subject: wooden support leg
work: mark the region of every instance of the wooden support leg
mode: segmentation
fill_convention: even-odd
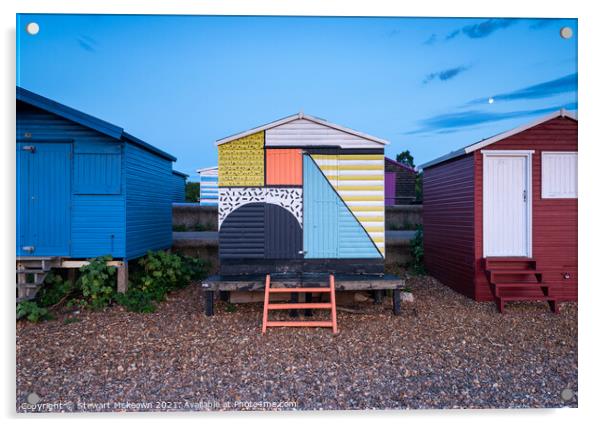
[[[548,303],[551,310],[554,314],[558,314],[559,312],[559,305],[557,300],[549,300]]]
[[[204,299],[204,303],[205,315],[208,316],[213,316],[214,314],[214,291],[212,290],[208,290],[203,292]]]
[[[68,279],[69,283],[73,286],[75,285],[77,273],[77,269],[71,268],[72,269],[68,269]]]
[[[127,261],[123,261],[123,265],[119,267],[118,266],[117,279],[117,290],[119,293],[123,293],[127,292],[128,284],[128,263]]]
[[[220,301],[225,302],[229,301],[230,293],[229,291],[219,291],[219,295]]]
[[[299,301],[299,293],[294,292],[296,293],[291,293],[291,303],[298,303]],[[289,311],[289,316],[294,318],[298,317],[298,310],[294,309],[293,309]]]
[[[496,304],[499,312],[502,314],[504,313],[504,311],[505,301],[501,298],[497,298],[496,300]]]
[[[400,292],[402,292],[398,289],[394,289],[393,292],[393,311],[394,315],[399,316],[401,313],[401,303]]]
[[[374,303],[379,305],[382,304],[383,300],[383,295],[384,291],[382,290],[375,290],[374,293]]]
[[[312,303],[312,293],[310,292],[308,292],[304,294],[304,299],[305,303]],[[313,314],[312,309],[305,309],[304,313],[305,317],[309,317],[313,316]]]

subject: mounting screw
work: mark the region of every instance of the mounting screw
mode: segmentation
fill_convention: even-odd
[[[570,273],[569,272],[565,272],[563,273],[563,277],[565,280],[569,280],[571,277]]]

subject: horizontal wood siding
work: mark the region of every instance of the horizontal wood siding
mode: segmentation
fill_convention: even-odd
[[[532,233],[533,237],[533,256],[537,261],[537,268],[544,271],[544,281],[561,285],[558,294],[563,298],[569,300],[577,300],[578,237],[578,199],[541,199],[541,151],[577,151],[578,147],[577,141],[578,125],[576,121],[566,118],[556,118],[486,147],[487,150],[534,150],[532,159],[533,223]],[[477,266],[476,279],[476,300],[491,300],[492,296],[484,270],[482,238],[483,234],[482,225],[482,170],[483,156],[478,150],[475,154],[475,176],[476,180],[475,203],[476,212],[475,219],[475,262]],[[567,280],[563,279],[563,272],[570,272],[571,278]]]
[[[186,185],[186,179],[184,176],[173,173],[172,176],[173,189],[172,198],[172,202],[177,203],[181,203],[186,201],[185,191]]]
[[[173,191],[172,162],[131,144],[126,144],[125,149],[126,193],[127,208],[126,212],[127,232],[127,257],[131,259],[144,255],[147,251],[152,250],[166,249],[172,246],[172,205]]]
[[[468,155],[458,159],[429,168],[424,171],[423,186],[424,259],[426,268],[429,273],[446,285],[467,296],[474,297],[474,179],[473,156]]]
[[[265,143],[267,147],[273,147],[277,146],[284,147],[315,146],[331,146],[349,148],[383,148],[382,144],[368,140],[352,134],[304,119],[298,119],[270,129],[265,131]]]
[[[109,194],[73,194],[71,198],[71,242],[70,256],[76,258],[88,258],[109,254],[116,258],[122,258],[125,254],[125,204],[123,178],[120,183],[112,176]],[[71,121],[21,102],[17,102],[17,139],[24,141],[40,141],[73,140],[73,150],[75,157],[80,153],[103,153],[111,156],[121,152],[121,142]],[[100,155],[99,160],[107,158]],[[73,160],[70,167],[73,168]]]

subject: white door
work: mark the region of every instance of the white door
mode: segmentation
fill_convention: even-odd
[[[519,152],[514,153],[502,152],[498,153],[490,151],[483,153],[484,157],[483,178],[483,236],[484,256],[531,256],[531,175],[531,157],[529,153]]]

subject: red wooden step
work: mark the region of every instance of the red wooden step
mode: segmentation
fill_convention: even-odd
[[[542,274],[542,270],[530,269],[513,269],[507,268],[509,269],[501,268],[498,268],[494,269],[490,269],[488,270],[490,274],[506,274],[523,275],[538,274]]]
[[[494,288],[494,295],[497,297],[501,297],[500,292],[510,290],[536,289],[540,289],[545,295],[550,292],[550,288],[554,286],[546,283],[538,282],[507,282],[505,283],[493,283],[492,285]],[[512,298],[512,295],[504,295],[505,297]]]
[[[275,309],[328,309],[332,308],[332,304],[328,303],[271,303],[267,306],[270,310]]]
[[[536,259],[532,258],[524,257],[486,257],[485,260],[485,269],[489,270],[493,268],[513,268],[512,263],[523,263],[528,265],[534,268],[536,267]],[[492,266],[493,263],[497,264],[494,266]],[[506,266],[503,264],[508,264]]]

